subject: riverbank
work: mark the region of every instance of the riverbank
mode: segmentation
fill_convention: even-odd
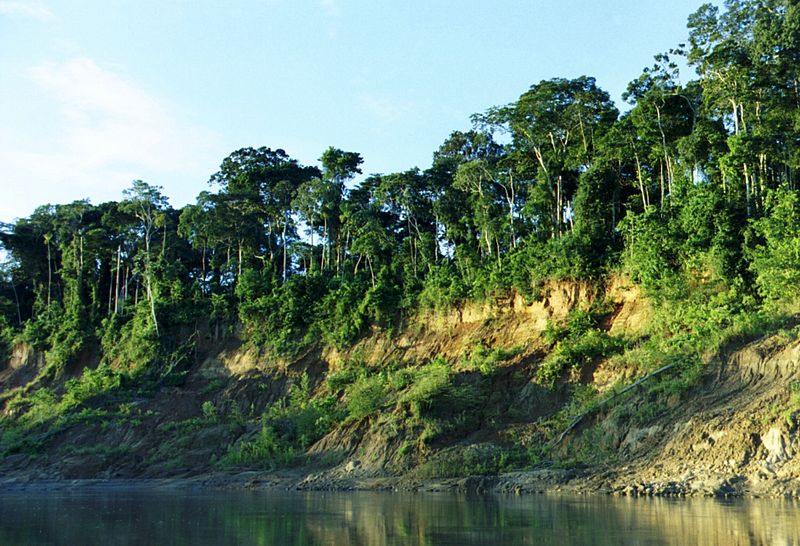
[[[800,482],[795,479],[778,479],[766,484],[761,482],[753,483],[743,477],[697,473],[687,479],[668,480],[648,482],[639,475],[625,475],[619,470],[592,471],[588,470],[546,469],[512,472],[496,475],[421,480],[400,476],[367,477],[332,480],[326,479],[322,473],[306,473],[291,469],[278,472],[220,472],[192,476],[150,479],[35,479],[30,476],[6,476],[0,479],[0,492],[87,490],[99,491],[154,490],[194,491],[206,490],[247,491],[288,491],[331,492],[380,491],[390,492],[439,493],[447,492],[474,495],[556,495],[682,498],[746,498],[800,499]]]
[[[132,379],[91,361],[65,375],[52,374],[42,353],[21,345],[0,374],[3,383],[0,488],[69,487],[73,484],[142,484],[159,487],[243,489],[450,491],[511,494],[552,493],[679,497],[703,496],[800,497],[800,439],[797,425],[800,415],[800,340],[795,326],[767,335],[742,334],[703,354],[653,339],[645,327],[654,310],[635,288],[618,279],[601,288],[581,283],[552,283],[535,302],[513,297],[503,305],[463,307],[448,314],[422,317],[391,336],[377,331],[347,350],[316,349],[287,362],[234,339],[222,344],[210,340],[198,350],[196,361],[179,375]],[[544,373],[568,362],[557,382]]]

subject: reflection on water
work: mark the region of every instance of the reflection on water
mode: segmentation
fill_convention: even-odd
[[[0,545],[86,544],[253,545],[392,545],[611,544],[702,544],[707,545],[800,544],[800,505],[787,501],[747,501],[725,502],[708,499],[677,500],[592,497],[469,497],[445,494],[252,492],[199,492],[118,489],[45,492],[0,493]]]

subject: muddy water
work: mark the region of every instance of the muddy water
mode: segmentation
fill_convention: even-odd
[[[120,488],[99,490],[0,492],[0,544],[5,545],[260,545],[454,545],[597,544],[701,544],[705,545],[800,544],[800,505],[786,501],[723,501],[708,499],[681,500],[535,496],[525,497],[465,497],[450,494],[217,492],[158,491]]]

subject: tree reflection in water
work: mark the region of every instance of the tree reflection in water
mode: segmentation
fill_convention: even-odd
[[[161,491],[117,488],[113,489],[0,493],[0,544],[75,544],[272,545],[397,545],[598,544],[703,544],[707,545],[768,544],[800,544],[800,504],[788,501],[747,501],[723,502],[711,499],[682,500],[536,496],[524,497],[473,497],[448,494],[348,493]]]

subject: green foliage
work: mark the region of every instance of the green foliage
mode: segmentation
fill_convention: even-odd
[[[418,298],[420,309],[448,310],[467,297],[467,290],[457,270],[451,264],[442,264],[434,267],[425,277]]]
[[[7,361],[11,356],[15,337],[15,333],[13,329],[9,324],[5,317],[0,316],[0,362]]]
[[[800,207],[797,192],[781,188],[770,193],[767,199],[767,211],[765,215],[753,223],[753,236],[755,244],[750,253],[751,259],[750,268],[754,275],[759,292],[765,299],[768,305],[773,308],[787,307],[794,308],[800,299]]]
[[[76,407],[89,401],[98,396],[106,395],[120,387],[121,381],[121,376],[117,373],[113,371],[107,366],[101,365],[95,369],[85,368],[82,374],[78,378],[67,380],[65,384],[65,391],[60,404],[61,410],[67,410]]]
[[[318,300],[324,293],[325,279],[318,275],[293,277],[284,284],[278,284],[270,271],[245,271],[236,288],[239,301],[239,317],[251,342],[257,345],[265,345],[282,355],[294,354],[307,344],[304,337],[308,333],[308,329],[314,318],[313,310]]]
[[[282,440],[273,428],[264,423],[257,436],[249,440],[242,441],[230,448],[220,462],[221,466],[234,467],[258,467],[268,469],[273,469],[287,466],[293,462],[296,452],[294,446]]]
[[[150,320],[146,303],[141,302],[134,310],[133,316],[127,321],[118,317],[114,317],[104,320],[99,332],[101,345],[105,361],[114,367],[132,372],[140,371],[157,361],[160,347],[160,341]]]
[[[438,453],[414,470],[414,474],[422,478],[445,478],[498,475],[498,474],[520,468],[529,467],[531,460],[527,451],[517,447],[501,447],[489,445],[475,445],[477,446],[455,447]]]
[[[623,255],[623,268],[633,281],[639,284],[652,295],[657,295],[664,291],[680,290],[685,287],[685,282],[680,278],[681,270],[681,242],[684,238],[682,233],[670,227],[670,216],[658,211],[650,210],[641,215],[628,214],[619,225],[625,239],[625,251]]]
[[[373,415],[387,403],[387,394],[385,385],[386,379],[380,375],[358,377],[354,383],[347,387],[345,394],[345,401],[348,421],[353,421],[357,422],[367,418]]]
[[[346,414],[346,422],[358,422],[391,412],[394,407],[394,415],[403,415],[401,422],[404,427],[417,427],[421,442],[430,442],[442,436],[459,434],[474,427],[480,419],[480,408],[487,395],[484,380],[494,372],[494,367],[499,360],[510,357],[512,352],[500,350],[482,352],[478,350],[471,359],[464,359],[459,368],[475,366],[477,370],[465,370],[459,373],[443,358],[437,357],[424,365],[399,367],[390,365],[380,369],[370,369],[358,358],[345,362],[339,369],[328,376],[327,387],[335,392],[343,392],[343,408]],[[479,371],[482,366],[486,373]]]
[[[329,389],[333,392],[339,392],[349,385],[353,383],[358,379],[366,376],[368,372],[366,364],[359,355],[355,355],[350,358],[343,361],[336,370],[329,372],[326,377],[326,382]]]
[[[220,461],[220,465],[232,467],[253,466],[270,469],[287,466],[293,463],[297,457],[328,432],[341,420],[342,416],[335,408],[335,398],[330,396],[311,397],[308,375],[304,374],[289,390],[288,399],[271,406],[262,414],[260,432],[254,437],[243,440],[229,447],[228,451]]]
[[[13,413],[24,411],[22,419],[25,423],[30,425],[40,424],[57,416],[59,412],[58,403],[58,398],[52,389],[44,387],[34,390],[31,394],[26,397],[19,395],[9,401],[7,406]]]
[[[607,334],[602,309],[575,310],[563,324],[549,324],[543,335],[550,349],[538,370],[538,381],[551,385],[608,357],[620,358],[646,372],[674,363],[674,371],[653,383],[656,394],[679,395],[698,383],[707,354],[785,327],[800,304],[800,218],[797,179],[800,161],[796,75],[800,9],[793,2],[726,1],[723,7],[706,4],[690,17],[687,51],[662,54],[629,84],[625,97],[631,108],[622,115],[592,77],[553,78],[535,83],[511,103],[473,116],[473,130],[453,132],[435,153],[432,168],[372,176],[349,186],[363,162],[360,154],[329,147],[321,154],[321,168],[303,166],[280,149],[242,147],[226,157],[195,204],[173,210],[159,188],[136,179],[121,203],[43,205],[26,218],[0,226],[0,245],[9,259],[0,271],[0,360],[5,360],[15,339],[47,354],[41,389],[4,395],[16,418],[2,424],[3,446],[35,450],[43,445],[43,429],[79,419],[101,418],[93,406],[131,382],[143,389],[183,385],[200,350],[233,335],[275,354],[294,358],[309,347],[348,349],[376,328],[388,335],[418,311],[444,311],[470,300],[489,302],[518,293],[530,300],[544,297],[542,288],[553,279],[602,279],[609,271],[622,272],[652,298],[656,310],[648,333],[636,343]],[[287,400],[266,410],[258,433],[234,445],[225,460],[232,464],[286,465],[340,420],[370,425],[387,413],[425,448],[433,441],[463,433],[479,422],[487,387],[513,355],[479,345],[455,363],[442,359],[371,367],[355,358],[327,377],[326,384],[312,394],[307,377],[296,384]],[[453,461],[484,471],[503,466],[492,456],[460,455]],[[181,425],[189,429],[222,419],[220,409],[207,401],[200,416]],[[96,352],[98,343],[102,365],[62,384],[58,383]],[[697,72],[697,80],[681,84],[675,56],[681,53]],[[205,396],[220,387],[209,383]]]
[[[349,345],[356,340],[367,322],[367,318],[364,313],[366,284],[353,281],[348,283],[343,283],[328,292],[321,301],[318,308],[322,319],[318,327],[322,331],[323,339],[333,346],[341,348]]]
[[[226,383],[225,379],[218,378],[214,378],[209,381],[203,389],[202,392],[203,395],[208,395],[216,392],[225,387]]]
[[[540,382],[550,385],[552,389],[567,370],[578,371],[602,358],[606,358],[619,353],[625,349],[625,341],[620,337],[611,335],[601,328],[601,322],[606,313],[601,304],[587,310],[575,309],[568,315],[566,324],[560,325],[549,323],[543,333],[543,339],[551,346],[550,350],[537,371],[537,377]]]
[[[204,419],[208,422],[212,423],[218,421],[219,417],[216,406],[210,401],[206,401],[202,404],[201,408]]]
[[[719,294],[735,286],[776,310],[793,306],[797,295],[796,172],[800,155],[793,135],[796,113],[793,81],[779,75],[797,73],[792,47],[797,9],[762,9],[754,2],[737,2],[720,8],[704,6],[690,17],[691,40],[687,50],[655,55],[655,64],[633,79],[625,95],[632,108],[622,116],[593,77],[552,78],[533,84],[514,101],[473,116],[473,130],[453,132],[435,153],[432,168],[371,176],[349,189],[345,184],[360,172],[361,155],[329,146],[320,157],[322,168],[301,165],[280,149],[246,147],[232,152],[209,179],[213,190],[201,192],[196,203],[174,211],[158,187],[136,179],[121,203],[48,205],[0,230],[0,242],[11,259],[0,277],[0,316],[23,323],[23,338],[48,351],[48,362],[61,370],[99,338],[110,359],[128,368],[146,367],[186,341],[187,332],[212,327],[215,335],[241,332],[249,342],[289,357],[317,343],[346,349],[373,327],[391,330],[416,310],[443,310],[470,299],[487,301],[513,291],[533,300],[547,279],[597,279],[619,267],[659,302],[684,300],[700,285]],[[681,85],[675,55],[684,53],[700,79]],[[500,131],[510,136],[503,144],[493,138]]]
[[[413,415],[419,417],[434,410],[437,404],[441,402],[441,398],[450,391],[452,380],[452,371],[448,363],[443,358],[436,358],[427,365],[415,370],[412,383],[404,390],[399,399],[399,403],[408,405]]]
[[[553,387],[566,370],[580,370],[598,360],[618,353],[625,347],[622,340],[601,330],[592,329],[583,334],[573,337],[569,337],[557,343],[541,364],[537,372],[537,376],[540,381]]]
[[[507,350],[499,347],[492,349],[481,342],[474,350],[460,359],[458,367],[462,370],[467,371],[479,371],[483,376],[490,377],[495,374],[500,363],[512,358],[521,352],[521,348],[514,348]]]

